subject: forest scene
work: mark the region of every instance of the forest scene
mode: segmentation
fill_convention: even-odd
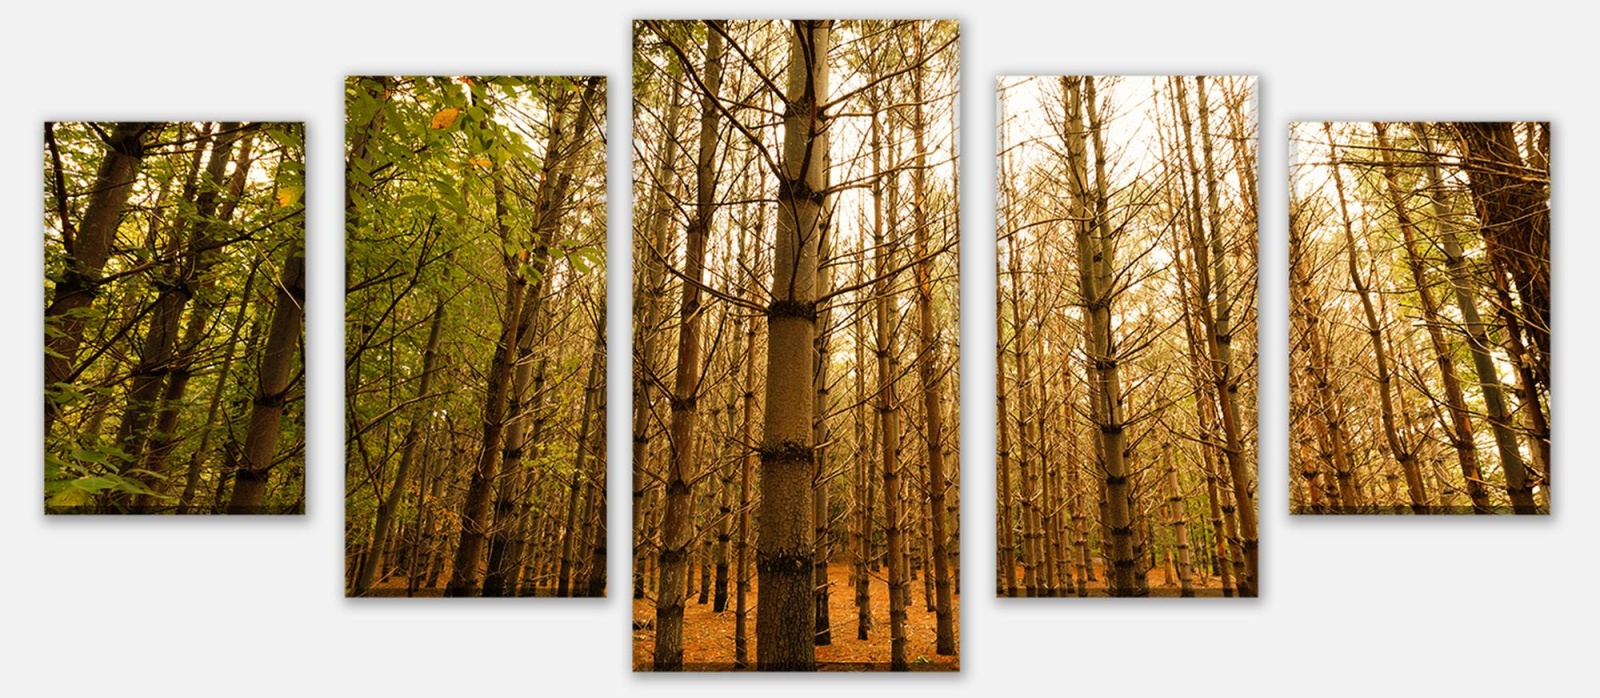
[[[638,671],[958,671],[959,561],[958,25],[953,21],[642,21],[634,23],[633,376],[633,668]]]
[[[359,597],[601,597],[606,588],[605,392],[605,161],[605,83],[602,77],[347,77],[346,98],[346,594]]]
[[[1291,124],[1289,235],[1291,308],[1290,465],[1293,514],[1548,514],[1550,510],[1550,124],[1542,122],[1339,122]]]
[[[1253,597],[1259,595],[1257,511],[1257,130],[1254,77],[1202,76],[1111,77],[1033,76],[998,79],[998,351],[997,594],[1003,597]]]
[[[240,122],[57,122],[44,125],[44,507],[47,514],[298,514],[304,511],[303,303],[304,299],[304,127],[298,123]]]

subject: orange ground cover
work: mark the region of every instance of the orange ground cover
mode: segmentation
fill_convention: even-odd
[[[867,641],[857,640],[857,619],[850,563],[834,563],[829,566],[830,587],[829,598],[832,644],[815,648],[819,671],[887,671],[890,655],[886,569],[871,574],[871,614],[874,625]],[[730,580],[728,608],[722,613],[713,613],[713,603],[697,604],[698,595],[691,597],[685,612],[683,641],[685,670],[696,671],[733,670],[735,621],[733,584]],[[911,601],[907,616],[908,660],[912,671],[959,671],[959,596],[955,597],[958,655],[948,657],[936,655],[936,614],[926,610],[921,577],[911,583]],[[634,628],[633,659],[635,671],[650,671],[654,646],[654,603],[649,599],[633,600]],[[752,572],[749,621],[750,660],[753,665],[756,651],[754,632],[758,589]]]

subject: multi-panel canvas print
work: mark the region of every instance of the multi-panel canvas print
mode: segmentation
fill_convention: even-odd
[[[300,514],[305,506],[305,437],[302,323],[304,296],[304,125],[297,122],[54,122],[44,126],[44,509],[51,514]]]
[[[1548,514],[1550,509],[1550,124],[1543,122],[1485,122],[1300,122],[1291,125],[1289,188],[1290,320],[1290,503],[1295,514]]]
[[[640,671],[951,671],[959,668],[958,141],[959,29],[954,21],[649,21],[634,23],[633,376],[633,669]]]
[[[351,596],[445,596],[449,597],[604,596],[606,584],[605,397],[606,84],[602,77],[439,76],[435,77],[351,77],[345,83],[346,117],[346,429],[346,593]]]
[[[1257,596],[1258,590],[1256,295],[1257,188],[1255,78],[1233,76],[1029,76],[998,79],[998,364],[997,593],[1004,597]]]

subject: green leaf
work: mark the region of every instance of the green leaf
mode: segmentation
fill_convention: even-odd
[[[70,507],[83,506],[92,502],[92,496],[87,492],[73,486],[62,490],[49,498],[46,503],[51,507]]]

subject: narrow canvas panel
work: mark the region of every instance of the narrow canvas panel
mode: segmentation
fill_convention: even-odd
[[[1290,125],[1290,503],[1294,514],[1549,514],[1550,507],[1549,355],[1550,351],[1550,124],[1543,122],[1333,122]]]
[[[352,77],[346,79],[346,593],[351,596],[511,597],[524,596],[596,597],[605,595],[605,148],[606,84],[602,77],[439,76],[435,77]]]
[[[305,424],[302,345],[304,289],[304,126],[298,122],[54,122],[44,126],[45,333],[44,370],[44,506],[46,514],[303,514]]]
[[[959,669],[958,148],[959,30],[955,21],[646,21],[634,23],[634,142],[633,667],[637,671],[953,671]]]
[[[1257,596],[1258,592],[1257,469],[1257,132],[1255,78],[1234,76],[1029,76],[998,79],[998,556],[997,593],[1003,597]]]

